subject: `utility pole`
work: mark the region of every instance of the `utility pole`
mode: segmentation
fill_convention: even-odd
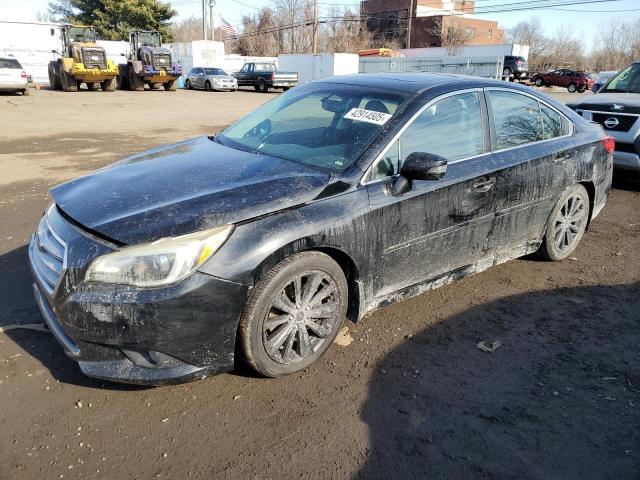
[[[202,0],[202,19],[203,39],[207,41],[207,21],[206,8],[205,3],[206,5],[206,0]]]
[[[214,7],[216,3],[215,0],[209,0],[209,16],[211,32],[211,37],[215,42],[215,26],[214,11]]]
[[[313,20],[312,43],[312,50],[313,54],[317,54],[317,30],[318,22],[317,24],[318,9],[318,5],[317,0],[314,0]]]
[[[406,49],[411,48],[411,36],[412,24],[413,10],[414,0],[410,0],[409,5],[410,5],[408,13],[407,34]]]

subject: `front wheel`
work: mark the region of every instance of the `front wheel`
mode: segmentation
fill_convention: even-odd
[[[185,82],[185,85],[186,89],[191,90],[193,88],[191,84],[190,80],[187,79]]]
[[[537,87],[541,87],[544,86],[544,83],[542,79],[541,78],[537,78],[534,83]]]
[[[115,77],[110,79],[105,80],[100,83],[100,87],[103,91],[108,92],[112,92],[116,90],[116,79]]]
[[[578,184],[566,190],[555,205],[551,213],[543,241],[539,253],[548,260],[557,261],[565,259],[575,251],[586,229],[589,216],[590,203],[588,194],[584,186]]]
[[[572,83],[567,88],[568,92],[573,93],[575,93],[577,91],[577,87],[576,84]]]
[[[304,369],[316,361],[332,344],[346,314],[348,299],[348,290],[345,276],[340,266],[329,256],[320,252],[302,252],[283,260],[261,278],[249,295],[239,326],[239,338],[246,362],[263,376],[274,377],[287,375]]]
[[[212,91],[211,83],[208,81],[206,81],[205,84],[205,90],[210,92],[211,91]]]

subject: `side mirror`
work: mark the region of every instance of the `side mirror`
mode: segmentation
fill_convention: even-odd
[[[433,154],[421,152],[413,152],[404,161],[400,171],[400,175],[394,182],[392,187],[396,195],[400,195],[409,191],[411,187],[410,181],[415,180],[439,180],[445,175],[447,168],[447,160],[440,156]]]

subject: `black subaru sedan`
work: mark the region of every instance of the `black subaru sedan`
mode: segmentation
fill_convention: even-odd
[[[279,376],[305,369],[329,348],[345,318],[355,322],[369,311],[535,251],[550,260],[561,260],[572,254],[590,223],[603,208],[611,183],[613,142],[601,129],[548,97],[526,87],[478,78],[424,74],[380,74],[347,76],[306,83],[274,99],[215,136],[197,138],[132,156],[104,169],[51,189],[52,201],[31,240],[29,251],[36,301],[50,329],[64,349],[88,376],[131,383],[154,384],[188,381],[231,369],[242,360],[264,376]]]

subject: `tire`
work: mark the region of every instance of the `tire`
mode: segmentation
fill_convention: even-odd
[[[87,85],[88,90],[91,91],[96,91],[100,89],[100,83],[88,82]]]
[[[121,90],[130,90],[129,80],[129,76],[128,65],[124,64],[120,64],[118,67],[118,74],[116,78],[117,88]]]
[[[64,69],[60,67],[59,69],[60,77],[61,89],[66,92],[78,92],[78,84]]]
[[[107,79],[100,83],[100,88],[104,91],[108,92],[112,92],[116,90],[116,78],[114,77],[115,78]]]
[[[569,93],[575,93],[577,90],[577,85],[573,83],[572,83],[568,85],[567,89]]]
[[[185,82],[185,85],[186,89],[191,90],[194,88],[192,86],[189,79],[188,78]]]
[[[30,94],[30,90],[28,87],[22,90],[22,96],[29,96]]]
[[[283,92],[284,92],[288,91],[290,88],[291,87],[284,87],[282,88]]]
[[[205,83],[204,87],[205,91],[212,91],[212,89],[210,81],[207,80]]]
[[[136,91],[144,91],[144,80],[134,73],[133,68],[128,67],[128,79],[129,85],[131,90]]]
[[[565,190],[551,212],[543,240],[539,252],[543,258],[553,261],[559,261],[568,257],[575,251],[584,233],[588,222],[590,207],[590,202],[588,194],[584,186],[577,184]]]
[[[583,86],[578,87],[577,91],[579,92],[577,93],[584,93],[586,90],[586,86],[583,85]]]
[[[258,85],[254,85],[254,89],[255,91],[259,91],[259,87]]]
[[[163,84],[165,92],[166,91],[176,91],[176,89],[175,80],[171,80]]]
[[[510,68],[506,67],[507,68],[504,68],[502,73],[503,77],[506,77],[510,79],[511,80],[512,71]]]
[[[60,80],[58,72],[56,67],[58,63],[54,62],[49,62],[48,67],[48,74],[50,89],[55,90],[60,90],[61,88]]]
[[[542,78],[536,78],[534,82],[534,84],[538,87],[543,87],[544,85],[544,80],[543,82]]]
[[[239,340],[244,359],[257,372],[268,377],[277,377],[303,370],[313,363],[331,346],[345,317],[348,303],[348,290],[346,278],[340,266],[329,256],[320,252],[303,252],[291,256],[282,261],[260,279],[249,295],[239,326]],[[314,311],[326,317],[309,317],[307,311]],[[267,326],[267,319],[273,326]],[[296,286],[300,293],[295,294]],[[322,292],[327,292],[323,297]]]
[[[267,93],[269,89],[269,88],[265,81],[264,80],[260,80],[258,86],[258,91],[262,93]]]

